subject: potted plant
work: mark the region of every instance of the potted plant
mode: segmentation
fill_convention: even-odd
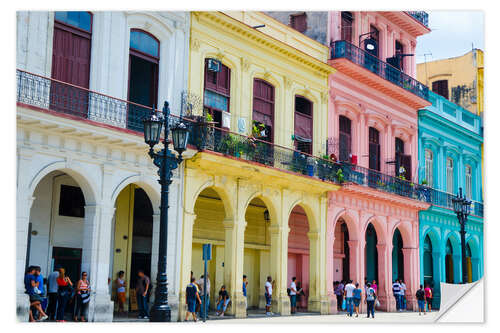
[[[329,158],[329,156],[325,154],[325,156],[324,154],[320,160],[319,158],[317,162],[318,164],[318,174],[319,178],[323,180],[331,178],[329,176],[332,170],[332,163]]]
[[[341,184],[345,181],[343,171],[341,168],[339,168],[336,173],[336,177],[337,181]]]

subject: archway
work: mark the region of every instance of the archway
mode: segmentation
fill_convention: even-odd
[[[196,217],[193,227],[192,244],[191,270],[197,282],[204,273],[203,248],[203,244],[212,244],[212,260],[208,261],[207,272],[210,282],[209,299],[209,309],[214,309],[219,290],[222,285],[226,283],[224,277],[224,268],[225,255],[224,251],[225,245],[225,230],[223,222],[226,216],[224,204],[218,192],[214,188],[210,187],[203,190],[198,196],[195,203],[194,210]]]
[[[432,243],[430,238],[427,234],[424,240],[424,253],[423,258],[424,266],[423,264],[424,270],[424,284],[427,284],[432,285],[434,280],[433,260],[432,253]]]
[[[446,242],[445,255],[445,279],[446,283],[454,283],[454,266],[455,264],[453,258],[453,248],[449,238]]]
[[[375,228],[372,223],[369,223],[366,230],[365,235],[365,242],[366,240],[365,249],[365,276],[370,283],[374,280],[378,282],[378,257],[377,242],[378,244],[377,234]]]
[[[403,250],[403,240],[400,232],[397,227],[393,235],[392,244],[393,245],[392,252],[392,281],[399,279],[404,280],[404,258],[402,248]]]
[[[466,262],[467,276],[468,280],[467,283],[471,283],[473,282],[472,269],[472,258],[471,249],[469,243],[467,243],[466,246]]]
[[[296,284],[298,289],[302,288],[304,294],[297,297],[297,311],[307,311],[308,305],[309,290],[310,256],[310,243],[308,235],[309,227],[308,218],[305,211],[300,205],[296,205],[292,210],[290,214],[288,224],[289,228],[288,241],[288,252],[287,275],[287,286],[291,285],[292,277],[296,277]]]
[[[481,277],[480,269],[481,262],[480,257],[480,251],[477,240],[472,236],[467,242],[466,253],[466,257],[468,269],[468,277],[469,283],[476,281]]]
[[[117,278],[120,271],[124,272],[126,282],[127,280],[125,310],[132,311],[138,311],[137,299],[135,293],[138,277],[138,271],[142,270],[146,276],[151,278],[153,231],[153,206],[151,200],[145,190],[135,184],[129,184],[121,190],[116,199],[115,206],[115,220],[114,222],[112,266],[113,279]],[[149,289],[148,298],[152,295],[152,288]],[[115,310],[118,310],[118,305],[115,301]],[[113,295],[117,288],[113,288]]]
[[[350,278],[354,279],[356,277],[350,277],[350,260],[349,243],[348,245],[349,237],[349,233],[348,229],[347,224],[343,218],[340,218],[337,222],[335,226],[334,235],[335,238],[333,252],[334,250],[334,265],[333,280],[336,281],[347,280]]]
[[[30,222],[26,266],[33,265],[40,266],[43,275],[48,276],[58,264],[65,268],[68,275],[72,281],[78,281],[81,270],[85,211],[86,199],[79,184],[73,177],[61,171],[53,171],[42,178],[37,185],[33,194],[35,198],[30,211]]]
[[[247,309],[265,309],[264,286],[266,278],[271,273],[270,260],[270,255],[271,239],[269,229],[271,221],[268,208],[261,198],[257,197],[252,199],[246,209],[245,216],[246,226],[244,236],[244,253],[243,274],[247,276],[248,285],[246,285],[247,305]]]

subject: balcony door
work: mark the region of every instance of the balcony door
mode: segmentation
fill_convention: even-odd
[[[351,120],[344,116],[339,116],[339,161],[349,161],[351,152]]]
[[[130,35],[129,68],[128,100],[135,103],[150,107],[156,106],[158,95],[158,78],[159,56],[159,41],[153,36],[146,32],[140,30],[132,29]],[[137,131],[143,131],[142,118],[150,112],[150,109],[130,104],[128,105],[127,128]]]
[[[78,88],[52,81],[51,85],[50,100],[50,109],[56,111],[74,115],[86,118],[88,110],[88,95],[90,68],[90,59],[92,24],[92,14],[85,12],[55,12],[53,44],[52,67],[51,77],[56,80],[87,89]]]
[[[373,127],[369,127],[369,167],[370,169],[380,171],[380,150],[379,131]]]
[[[295,148],[297,150],[308,154],[312,154],[313,125],[312,107],[312,103],[307,99],[301,96],[295,96],[295,109],[294,126]]]
[[[411,171],[411,155],[405,155],[404,145],[404,141],[399,138],[395,138],[395,162],[396,160],[395,169],[395,176],[403,176],[407,180],[411,180],[412,176]]]
[[[253,121],[255,125],[264,127],[264,129],[258,139],[272,143],[274,140],[274,87],[269,83],[260,79],[254,79],[253,95]]]

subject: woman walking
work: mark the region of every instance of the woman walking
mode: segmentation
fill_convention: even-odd
[[[356,287],[353,292],[353,299],[356,316],[357,318],[359,315],[359,306],[361,299],[362,290],[359,286],[359,283],[356,283],[355,287]]]
[[[124,307],[126,300],[126,282],[124,278],[124,271],[118,271],[118,276],[116,280],[116,292],[118,303],[118,313],[125,314]]]
[[[428,309],[428,312],[431,312],[431,307],[433,295],[432,290],[429,285],[430,284],[426,284],[424,289],[425,297]]]
[[[65,322],[64,317],[65,310],[67,303],[71,296],[72,287],[73,285],[69,277],[65,276],[65,269],[60,267],[59,272],[59,277],[57,278],[58,290],[58,300],[57,313],[56,322]]]
[[[76,303],[76,307],[74,317],[74,321],[78,321],[78,316],[80,316],[81,321],[84,322],[86,321],[85,318],[87,315],[90,298],[90,284],[87,278],[87,272],[82,272],[81,279],[78,281],[76,289],[77,296]]]

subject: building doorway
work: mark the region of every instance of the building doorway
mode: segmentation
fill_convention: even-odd
[[[366,231],[365,238],[366,243],[365,246],[365,267],[366,277],[370,283],[374,280],[378,282],[378,258],[377,241],[378,243],[376,231],[373,224],[369,223]]]

